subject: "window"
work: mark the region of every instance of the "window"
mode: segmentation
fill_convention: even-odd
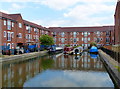
[[[82,42],[84,39],[85,38],[82,38]]]
[[[28,31],[29,34],[31,31],[31,27],[30,26],[26,26],[26,30]]]
[[[20,32],[18,36],[20,38],[22,38],[22,34]]]
[[[19,24],[19,28],[22,28],[22,24],[20,22]]]
[[[14,23],[12,21],[12,27],[14,27]]]
[[[108,30],[106,33],[106,36],[109,36],[110,34],[110,32]]]
[[[6,25],[6,20],[4,20],[4,25]]]
[[[30,39],[32,39],[32,35],[30,35]]]
[[[90,35],[90,32],[88,32],[88,35]]]
[[[77,33],[75,32],[73,32],[73,37],[76,37]]]
[[[61,42],[64,43],[65,39],[63,38],[61,38]]]
[[[28,34],[26,34],[26,39],[28,39]]]
[[[11,37],[14,38],[14,32],[11,32]]]
[[[85,39],[84,37],[84,43],[87,43],[88,42],[86,37]]]
[[[73,43],[76,43],[77,42],[77,38],[74,38],[73,41]]]
[[[88,38],[88,41],[90,41],[90,38]]]
[[[83,31],[82,34],[83,36]]]
[[[7,41],[11,41],[11,32],[7,32]]]
[[[56,43],[56,38],[54,38],[54,42]]]
[[[7,35],[6,31],[4,31],[4,37],[8,36]]]
[[[4,42],[4,46],[7,46],[6,42],[5,44]]]
[[[98,31],[96,32],[97,36],[100,36],[102,34],[100,33],[102,32]]]
[[[8,43],[7,46],[9,46],[9,49],[11,49],[11,43]]]
[[[64,31],[63,33],[62,31],[61,36],[64,37],[65,35]]]
[[[101,40],[101,38],[97,38],[97,42],[98,44]]]
[[[109,43],[110,42],[110,38],[106,38],[106,42]]]
[[[56,36],[56,32],[53,32],[53,37],[55,37]]]
[[[14,43],[12,43],[12,48],[14,48]]]
[[[9,19],[7,22],[7,26],[8,30],[11,30],[11,21]]]
[[[59,38],[59,41],[61,41],[61,38]]]
[[[84,32],[84,36],[87,36],[88,35],[87,32]]]

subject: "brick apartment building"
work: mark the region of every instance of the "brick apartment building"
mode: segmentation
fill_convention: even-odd
[[[40,25],[27,21],[22,18],[21,14],[8,14],[0,12],[1,33],[3,33],[0,35],[1,41],[0,46],[9,46],[11,50],[12,49],[16,49],[16,47],[22,47],[26,45],[37,45],[39,48],[40,43],[39,41],[39,37],[44,34],[47,34],[54,37],[54,40],[56,45],[64,47],[64,46],[70,44],[68,45],[74,46],[81,45],[85,47],[87,47],[89,46],[91,42],[96,42],[98,46],[99,45],[109,45],[114,44],[114,26],[105,26],[87,27],[51,27],[47,28],[43,27]]]
[[[100,46],[114,44],[114,26],[100,26],[98,27],[50,27],[49,29],[51,33],[51,36],[53,36],[55,41],[56,45],[63,46],[67,45],[68,44],[72,46],[76,46],[81,45],[86,47],[90,46],[91,41],[92,42],[96,42],[98,46],[99,45],[102,45]]]
[[[116,7],[115,13],[114,17],[115,15],[115,43],[116,45],[120,44],[120,0],[118,0]]]
[[[11,50],[12,49],[16,49],[16,47],[21,47],[25,45],[32,45],[32,44],[40,46],[39,45],[39,39],[40,35],[44,34],[48,34],[48,31],[45,29],[47,28],[45,28],[40,25],[38,25],[34,23],[24,20],[23,19],[21,15],[22,14],[8,14],[0,12],[0,17],[1,29],[0,29],[2,34],[0,35],[1,41],[0,47],[1,46],[9,46]]]

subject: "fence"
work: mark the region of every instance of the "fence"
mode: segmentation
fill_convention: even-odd
[[[116,61],[120,63],[120,52],[116,52],[102,47],[101,50],[105,52],[105,53],[109,55]]]

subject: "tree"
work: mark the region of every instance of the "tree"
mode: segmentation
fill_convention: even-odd
[[[53,37],[52,37],[48,35],[42,35],[40,38],[40,43],[43,45],[53,45],[54,43]]]
[[[92,42],[91,41],[90,46],[97,46],[96,42]]]

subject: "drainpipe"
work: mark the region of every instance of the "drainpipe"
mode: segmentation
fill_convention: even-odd
[[[2,55],[2,13],[0,13],[0,37],[1,35],[0,40],[0,55]]]

